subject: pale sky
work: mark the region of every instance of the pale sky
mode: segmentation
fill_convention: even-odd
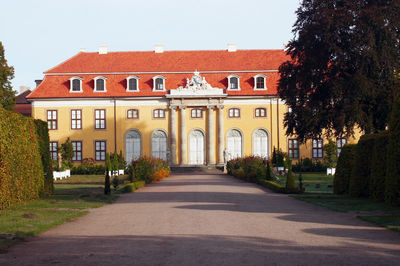
[[[19,90],[19,86],[35,87],[34,80],[43,78],[43,72],[78,53],[81,47],[90,52],[97,51],[99,46],[106,45],[109,51],[152,51],[155,44],[163,44],[165,50],[218,50],[227,49],[227,43],[235,43],[238,49],[283,49],[285,44],[292,38],[292,27],[296,19],[295,12],[299,5],[300,0],[133,0],[1,0],[0,39],[3,43],[8,64],[15,67],[15,77],[12,81],[15,90]]]

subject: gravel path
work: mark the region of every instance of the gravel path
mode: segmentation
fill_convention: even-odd
[[[202,265],[400,265],[400,234],[365,223],[348,214],[335,212],[296,200],[282,194],[276,194],[252,184],[247,183],[222,175],[176,175],[161,182],[141,189],[135,193],[122,195],[117,202],[91,211],[88,215],[62,225],[28,241],[14,246],[5,254],[0,254],[0,265]]]

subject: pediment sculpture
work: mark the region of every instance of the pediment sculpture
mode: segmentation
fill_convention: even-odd
[[[205,77],[201,77],[200,73],[196,70],[191,78],[192,79],[186,78],[186,84],[185,86],[181,86],[174,90],[170,90],[170,94],[173,95],[204,95],[202,96],[211,95],[223,95],[224,93],[223,89],[217,88],[212,87],[206,80]]]

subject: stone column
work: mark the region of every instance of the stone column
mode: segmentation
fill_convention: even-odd
[[[186,114],[185,109],[186,111],[186,106],[180,106],[181,127],[181,163],[179,164],[184,165],[188,164],[187,163],[187,150],[186,125]]]
[[[171,128],[170,135],[171,140],[170,153],[170,160],[172,165],[177,165],[176,154],[176,138],[177,140],[176,133],[176,125],[177,127],[176,120],[176,106],[170,106],[170,114],[171,112],[170,121],[170,130]]]
[[[220,164],[224,164],[224,134],[223,115],[223,110],[224,106],[220,105],[219,107],[218,105],[218,163]]]
[[[215,155],[215,130],[214,125],[213,112],[214,106],[207,106],[208,112],[208,135],[207,133],[208,139],[208,165],[214,165],[216,164]]]

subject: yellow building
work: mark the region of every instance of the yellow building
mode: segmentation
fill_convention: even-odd
[[[32,117],[48,121],[51,142],[50,147],[54,159],[57,155],[55,148],[69,137],[73,143],[75,151],[74,161],[78,162],[85,158],[93,158],[99,162],[104,162],[106,152],[122,151],[128,162],[142,155],[159,157],[169,161],[171,165],[212,165],[223,164],[225,159],[248,155],[271,156],[274,147],[289,153],[293,159],[308,157],[318,159],[323,157],[322,140],[311,140],[305,145],[298,145],[296,138],[286,138],[283,119],[288,107],[277,97],[278,66],[287,59],[284,50],[238,50],[231,44],[227,50],[213,51],[165,51],[159,45],[154,51],[138,52],[108,52],[106,47],[101,47],[98,52],[81,52],[55,67],[45,72],[44,81],[27,97],[32,103]],[[349,140],[342,139],[338,141],[339,147]]]

